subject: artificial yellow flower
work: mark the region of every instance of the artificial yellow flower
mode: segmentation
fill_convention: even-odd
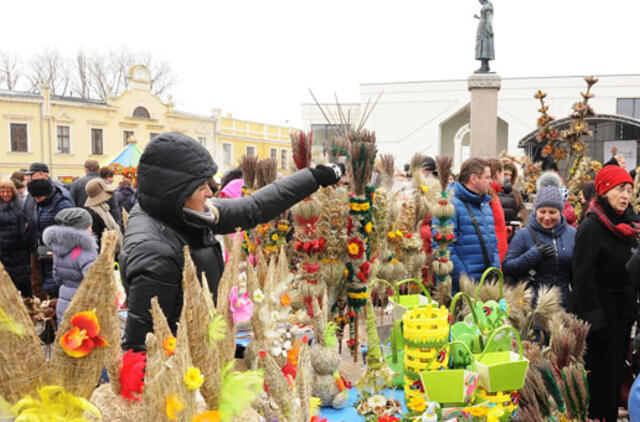
[[[198,415],[197,415],[193,418],[192,418],[191,422],[220,422],[222,421],[222,417],[221,413],[217,410],[210,410],[212,411],[207,411]]]
[[[274,242],[277,242],[279,238],[278,234],[277,233],[273,233],[271,236],[271,240]]]
[[[358,255],[359,251],[359,245],[356,243],[350,243],[348,246],[348,251],[350,255]]]
[[[176,339],[173,335],[170,335],[165,338],[163,342],[163,348],[165,352],[166,355],[170,356],[174,354],[177,340]]]
[[[321,399],[317,397],[310,397],[309,402],[309,415],[316,415],[318,414],[321,403]]]
[[[425,399],[421,396],[413,396],[407,405],[408,408],[414,411],[422,413],[426,409],[427,405],[427,403]]]
[[[193,391],[199,388],[203,384],[204,378],[199,368],[195,367],[189,367],[184,376],[183,379],[189,391]]]
[[[393,231],[391,231],[388,233],[388,237],[391,239],[395,239],[396,235],[397,234]]]
[[[421,188],[421,189],[423,193],[423,194],[427,195],[429,193],[429,189],[426,185],[422,185]]]
[[[183,412],[184,408],[184,402],[178,394],[174,393],[167,396],[165,400],[165,411],[169,419],[174,420],[178,419],[177,413]]]
[[[403,236],[403,232],[400,230],[396,230],[396,235],[397,237],[401,237]]]
[[[370,234],[372,231],[372,222],[370,221],[368,222],[367,222],[364,228],[365,232],[368,234]]]
[[[370,208],[370,204],[369,202],[365,202],[361,204],[360,209],[363,211],[368,211]]]
[[[483,417],[487,415],[488,411],[488,409],[484,407],[474,406],[470,407],[464,408],[464,411],[475,417]]]

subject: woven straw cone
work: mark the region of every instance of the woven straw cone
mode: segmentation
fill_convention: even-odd
[[[140,422],[146,420],[146,408],[144,402],[133,402],[129,403],[112,389],[109,384],[101,384],[93,393],[89,401],[96,406],[102,415],[102,418],[98,418],[88,412],[83,416],[91,422],[105,421],[114,422]]]
[[[184,410],[178,413],[178,421],[189,422],[197,414],[196,399],[196,392],[187,390],[184,380],[184,375],[188,368],[192,366],[189,351],[188,336],[184,308],[179,322],[176,347],[173,355],[166,362],[164,358],[165,353],[159,340],[153,333],[148,333],[146,338],[147,356],[147,362],[145,374],[144,400],[147,415],[145,421],[167,421],[171,420],[166,416],[166,397],[171,394],[178,394],[184,405]]]
[[[204,377],[204,382],[200,390],[209,408],[214,409],[218,408],[221,380],[220,362],[217,343],[211,344],[208,339],[208,327],[211,320],[211,312],[213,305],[211,294],[205,295],[196,275],[196,270],[187,246],[184,249],[185,263],[183,273],[183,293],[184,297],[183,312],[185,313],[189,347],[193,364],[201,370]],[[206,279],[202,284],[207,285]]]
[[[114,276],[114,253],[116,242],[116,236],[114,232],[108,232],[103,235],[102,242],[103,247],[100,254],[85,276],[65,313],[59,326],[54,344],[53,357],[50,365],[49,384],[64,386],[69,393],[88,399],[91,395],[99,381],[104,363],[117,352],[112,349],[119,346],[119,329],[116,308],[116,286]],[[71,319],[77,313],[94,309],[101,329],[99,334],[107,340],[108,346],[94,348],[89,355],[81,358],[74,358],[66,354],[60,345],[60,338],[72,328]]]
[[[6,314],[10,318],[24,329],[24,334],[20,336],[10,332],[0,331],[0,396],[4,397],[10,403],[14,403],[27,394],[35,394],[36,389],[41,385],[42,378],[46,373],[46,364],[44,355],[41,349],[41,344],[27,310],[18,291],[15,287],[9,275],[0,262],[0,307]]]
[[[165,315],[160,306],[157,297],[153,297],[151,301],[151,312],[153,323],[154,334],[159,341],[161,348],[163,343],[168,337],[174,335],[171,331],[167,321]],[[161,358],[165,361],[169,360],[169,356],[161,354]]]
[[[242,254],[242,237],[236,235],[230,257],[218,286],[217,304],[216,308],[218,312],[226,321],[226,334],[224,339],[218,341],[220,360],[223,364],[234,358],[235,354],[235,342],[236,330],[232,318],[230,309],[229,293],[233,285],[237,285],[239,278],[239,267]]]
[[[298,415],[300,421],[308,421],[311,415],[309,413],[310,398],[312,393],[312,379],[310,355],[310,349],[305,343],[301,347],[298,362],[298,367],[296,381],[296,387],[297,395],[301,403],[301,407]]]
[[[295,406],[295,397],[281,371],[280,367],[270,353],[268,352],[264,358],[260,358],[259,365],[262,370],[263,368],[264,379],[269,389],[269,395],[275,402],[282,413],[289,421]]]

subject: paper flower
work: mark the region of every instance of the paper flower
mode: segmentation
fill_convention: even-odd
[[[143,392],[146,361],[146,354],[143,352],[134,352],[131,350],[127,350],[123,356],[122,362],[122,366],[120,374],[120,393],[122,397],[130,402],[132,401],[140,401]]]
[[[175,337],[173,335],[169,335],[164,339],[163,344],[163,348],[165,352],[166,355],[171,356],[174,354],[177,341]]]
[[[280,298],[280,301],[281,305],[286,307],[291,305],[291,300],[289,295],[287,294],[282,294]]]
[[[246,290],[240,297],[238,294],[238,286],[233,286],[229,293],[230,310],[234,326],[250,320],[253,314],[254,304],[248,297],[248,293]]]
[[[207,411],[196,416],[190,421],[192,422],[220,422],[222,421],[222,417],[221,413],[217,410],[210,410],[212,411]]]
[[[427,406],[427,402],[426,401],[422,396],[416,396],[413,396],[407,404],[407,407],[412,410],[421,413],[425,410]]]
[[[186,372],[183,378],[186,386],[189,391],[193,391],[199,388],[203,384],[204,378],[201,372],[198,368],[194,367],[189,367]]]
[[[387,402],[387,398],[382,395],[374,395],[370,397],[369,397],[367,401],[367,404],[372,408],[382,407],[386,406]]]
[[[178,394],[174,393],[167,396],[165,400],[165,411],[168,418],[172,420],[178,420],[178,414],[184,410],[184,402]]]
[[[260,303],[264,300],[265,296],[263,292],[259,289],[256,289],[253,293],[253,301],[256,303]]]
[[[99,336],[100,328],[95,311],[84,311],[74,315],[71,320],[72,329],[64,334],[60,340],[60,345],[67,355],[76,358],[80,358],[86,356],[96,347],[100,347],[109,345],[103,337]]]
[[[363,243],[358,239],[354,237],[349,240],[347,247],[347,251],[349,256],[353,259],[358,259],[362,258],[365,249]]]

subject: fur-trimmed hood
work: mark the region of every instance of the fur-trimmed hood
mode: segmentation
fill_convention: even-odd
[[[97,241],[92,234],[69,227],[58,225],[54,225],[45,229],[43,233],[43,239],[46,245],[50,247],[55,255],[60,256],[64,256],[68,254],[74,249],[78,247],[88,251],[98,251]]]

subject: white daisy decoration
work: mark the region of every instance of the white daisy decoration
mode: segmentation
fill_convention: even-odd
[[[265,296],[263,292],[259,289],[256,289],[253,293],[253,298],[255,303],[260,303],[264,300]]]

